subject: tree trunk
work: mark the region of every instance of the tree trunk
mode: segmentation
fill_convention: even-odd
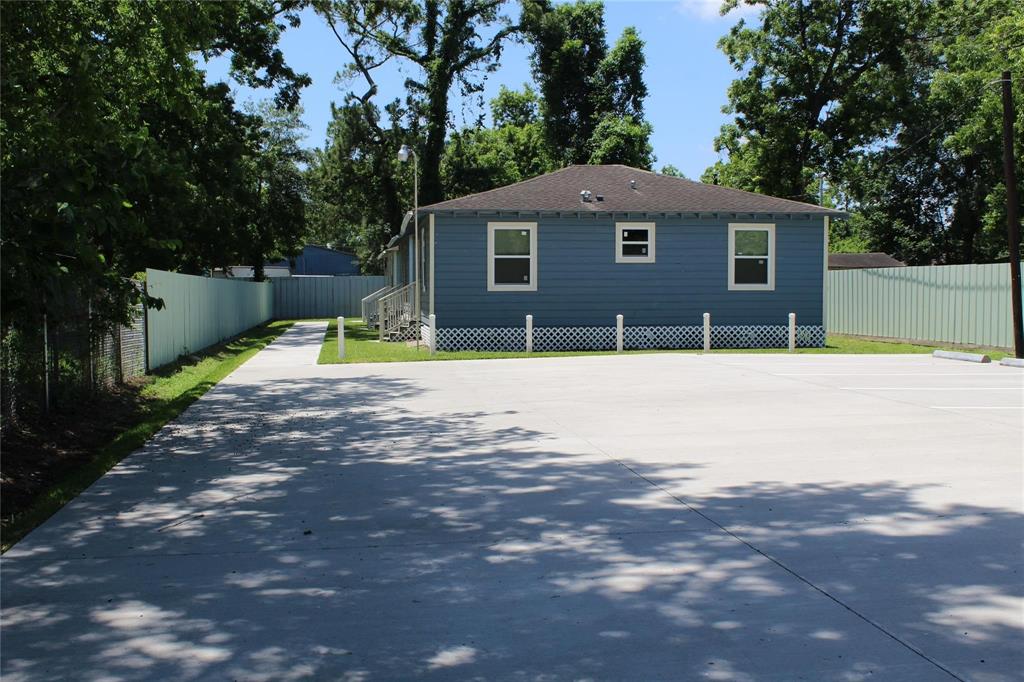
[[[440,169],[447,130],[448,104],[448,95],[452,82],[452,76],[445,70],[440,73],[431,74],[428,78],[427,136],[422,153],[422,161],[420,181],[420,205],[427,205],[444,200],[444,195]]]

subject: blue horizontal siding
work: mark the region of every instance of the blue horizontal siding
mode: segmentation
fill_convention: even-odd
[[[487,218],[435,216],[435,314],[441,327],[520,326],[526,314],[533,314],[535,326],[614,325],[614,316],[623,313],[627,325],[700,325],[703,312],[711,313],[714,324],[785,324],[788,313],[795,312],[800,325],[822,324],[823,249],[823,222],[821,218],[776,221],[775,291],[728,291],[728,221],[704,219],[656,220],[655,264],[615,263],[614,220],[538,218],[538,286],[536,292],[487,292]]]

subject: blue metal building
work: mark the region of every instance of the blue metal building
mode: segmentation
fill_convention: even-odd
[[[276,267],[288,267],[292,276],[313,275],[356,275],[360,274],[359,262],[355,254],[318,245],[306,245],[297,257],[267,264]]]

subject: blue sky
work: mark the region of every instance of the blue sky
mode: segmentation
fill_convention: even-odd
[[[736,75],[715,43],[742,15],[751,18],[750,9],[737,10],[724,17],[718,15],[719,0],[614,0],[606,3],[605,17],[609,40],[613,44],[626,26],[635,26],[646,45],[647,68],[644,75],[649,91],[645,112],[654,129],[652,140],[658,168],[665,164],[675,165],[689,177],[698,179],[703,170],[717,159],[712,140],[727,117],[721,113],[729,83]],[[325,23],[308,10],[299,29],[286,30],[279,44],[289,64],[297,71],[309,74],[314,83],[303,91],[304,122],[309,126],[306,141],[308,147],[323,146],[332,101],[340,102],[349,87],[361,93],[365,88],[361,79],[348,84],[335,82],[336,73],[345,65],[346,55]],[[484,97],[487,102],[502,84],[515,89],[531,81],[528,46],[509,44],[504,51],[499,70],[488,76]],[[377,73],[380,90],[377,100],[380,105],[404,94],[402,83],[407,76],[417,74],[409,64],[394,63]],[[452,99],[452,117],[457,126],[474,123],[480,111],[477,98],[464,102],[456,95]],[[218,58],[207,65],[209,80],[226,79],[227,60]],[[270,96],[266,91],[256,93],[235,84],[238,101]]]

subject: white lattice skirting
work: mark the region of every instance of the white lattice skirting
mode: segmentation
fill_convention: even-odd
[[[771,326],[743,325],[711,327],[711,344],[713,348],[776,348],[788,346],[788,327],[784,325]],[[796,347],[823,347],[825,343],[825,332],[823,326],[796,326]]]
[[[615,350],[615,327],[535,327],[533,331],[533,351],[565,351],[588,350]]]
[[[625,326],[623,332],[623,347],[628,350],[638,349],[694,349],[703,347],[703,326]]]
[[[460,351],[464,350],[521,352],[525,350],[526,328],[437,328],[437,349],[443,351]]]
[[[420,329],[420,337],[424,344],[429,347],[431,343],[431,333],[430,326],[425,324],[421,324]]]
[[[526,328],[497,327],[493,328],[437,328],[437,349],[441,351],[455,351],[466,350],[522,352],[526,348]],[[614,326],[603,327],[535,327],[533,331],[533,351],[615,350],[616,330]],[[703,328],[699,326],[625,326],[623,330],[623,347],[628,350],[659,349],[698,349],[703,347]],[[711,327],[711,348],[785,348],[788,344],[788,327],[784,325],[721,325]],[[796,330],[796,346],[801,347],[823,347],[825,340],[824,326],[798,326]],[[429,330],[423,326],[424,339],[429,335]]]

